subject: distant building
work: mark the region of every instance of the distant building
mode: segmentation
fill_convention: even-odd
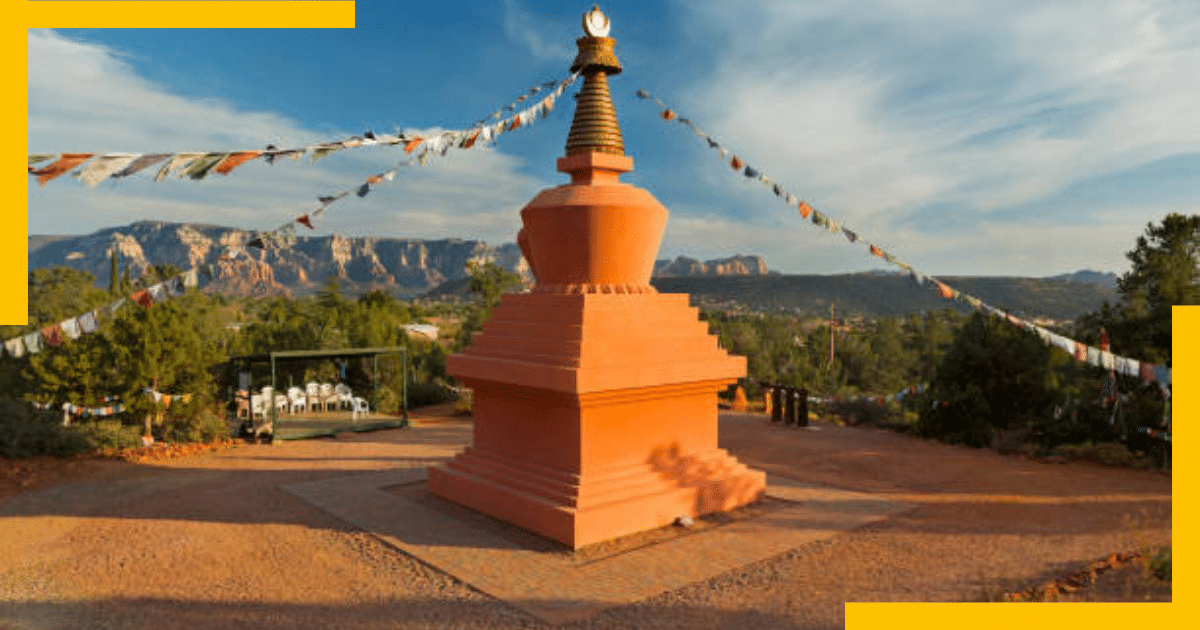
[[[408,335],[422,337],[436,341],[438,338],[439,328],[431,324],[405,324],[401,326]]]

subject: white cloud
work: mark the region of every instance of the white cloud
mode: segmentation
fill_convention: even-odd
[[[117,52],[91,43],[72,41],[52,31],[30,30],[29,35],[29,152],[161,152],[255,149],[270,143],[285,148],[348,137],[356,133],[317,133],[278,113],[242,111],[216,98],[199,101],[179,97],[137,75]],[[317,162],[280,160],[273,166],[258,160],[248,163],[229,176],[212,175],[200,182],[186,180],[152,181],[152,170],[90,190],[65,175],[43,188],[32,182],[29,191],[30,233],[81,233],[143,219],[207,222],[251,229],[271,229],[316,206],[316,197],[356,187],[368,176],[389,169],[407,157],[400,148],[371,147],[339,151]],[[493,147],[451,151],[445,158],[435,158],[428,166],[402,170],[394,181],[380,184],[364,199],[352,195],[333,205],[316,225],[318,234],[331,232],[429,238],[483,238],[493,243],[512,242],[519,225],[518,209],[546,183],[521,173],[522,160]]]
[[[900,257],[947,266],[930,272],[950,272],[955,260],[941,256],[943,234],[936,223],[913,226],[914,213],[933,206],[954,208],[954,224],[972,226],[955,234],[962,273],[1040,273],[1042,265],[1061,264],[1054,272],[1095,264],[1118,271],[1141,228],[1172,203],[1157,203],[1154,189],[1128,191],[1146,198],[1119,216],[1080,207],[1067,228],[1058,229],[1059,206],[1046,206],[1046,216],[1030,221],[1027,213],[1004,227],[1004,208],[1035,205],[1074,184],[1128,170],[1175,155],[1200,152],[1200,14],[1185,2],[1110,1],[967,3],[944,0],[906,0],[803,2],[780,1],[748,2],[731,12],[725,2],[682,2],[697,51],[714,56],[711,70],[679,74],[691,81],[679,89],[679,106],[746,160],[870,238],[894,238]],[[996,249],[996,238],[1030,251],[1025,263],[1001,256],[995,264],[969,253]],[[765,213],[758,227],[767,228],[765,214],[780,210],[762,190],[747,190],[747,204]],[[1031,254],[1051,249],[1065,239],[1089,245],[1072,249],[1079,258]],[[786,252],[775,253],[768,238],[759,249],[773,266],[785,268]],[[811,269],[809,261],[799,260],[796,271]]]
[[[505,33],[509,39],[521,45],[538,59],[568,62],[574,58],[574,51],[569,47],[570,39],[549,35],[549,33],[557,34],[554,29],[548,28],[544,20],[540,20],[528,12],[515,0],[502,0],[501,5],[502,20]]]

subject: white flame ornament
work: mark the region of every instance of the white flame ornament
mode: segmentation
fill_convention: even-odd
[[[600,10],[598,5],[594,5],[591,10],[584,14],[583,19],[583,28],[588,35],[594,37],[606,37],[610,31],[610,24],[608,19]]]

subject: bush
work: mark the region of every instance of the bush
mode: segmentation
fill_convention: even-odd
[[[98,421],[80,423],[69,427],[69,432],[74,435],[84,444],[84,448],[81,452],[98,452],[136,447],[141,444],[141,431],[139,426],[127,426],[116,420],[96,420]]]
[[[881,406],[874,400],[850,400],[848,401],[835,401],[828,404],[827,411],[830,415],[839,417],[846,423],[852,425],[865,424],[873,426],[889,426],[898,422],[901,417],[886,404]]]
[[[140,431],[135,427],[123,426],[118,420],[88,421],[62,426],[61,412],[34,409],[28,401],[2,400],[0,404],[0,457],[20,458],[44,455],[63,457],[112,449],[132,447],[140,444]]]
[[[1056,451],[1069,459],[1089,462],[1106,466],[1132,468],[1146,468],[1145,461],[1129,450],[1124,445],[1113,442],[1106,443],[1059,446]]]
[[[75,430],[62,426],[61,412],[50,410],[36,410],[28,401],[10,400],[0,400],[0,456],[11,458],[21,458],[42,455],[69,456],[89,450],[88,441]]]
[[[437,380],[409,384],[408,389],[408,402],[409,408],[413,408],[442,403],[454,399],[453,390]]]
[[[181,413],[171,414],[165,417],[162,429],[162,436],[166,441],[180,443],[200,442],[207,443],[230,437],[230,428],[226,420],[218,413],[206,406],[195,408],[186,409]]]
[[[1172,548],[1168,547],[1160,550],[1148,560],[1148,569],[1150,574],[1157,579],[1169,583],[1172,579]]]
[[[957,392],[950,400],[942,401],[930,408],[921,410],[918,425],[918,433],[924,437],[932,437],[951,444],[961,443],[974,447],[989,447],[993,442],[995,429],[989,421],[992,410],[979,387],[972,383],[967,386],[966,390]]]
[[[462,389],[459,393],[455,407],[455,415],[460,416],[473,416],[473,391],[469,389]]]

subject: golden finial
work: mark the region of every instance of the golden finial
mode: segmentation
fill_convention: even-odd
[[[624,155],[623,140],[607,83],[607,76],[618,74],[623,70],[614,52],[615,40],[606,36],[610,30],[610,22],[595,4],[583,17],[583,26],[586,36],[577,40],[578,54],[571,67],[571,71],[581,71],[584,76],[584,83],[577,97],[575,116],[567,139],[566,155],[596,152]]]

